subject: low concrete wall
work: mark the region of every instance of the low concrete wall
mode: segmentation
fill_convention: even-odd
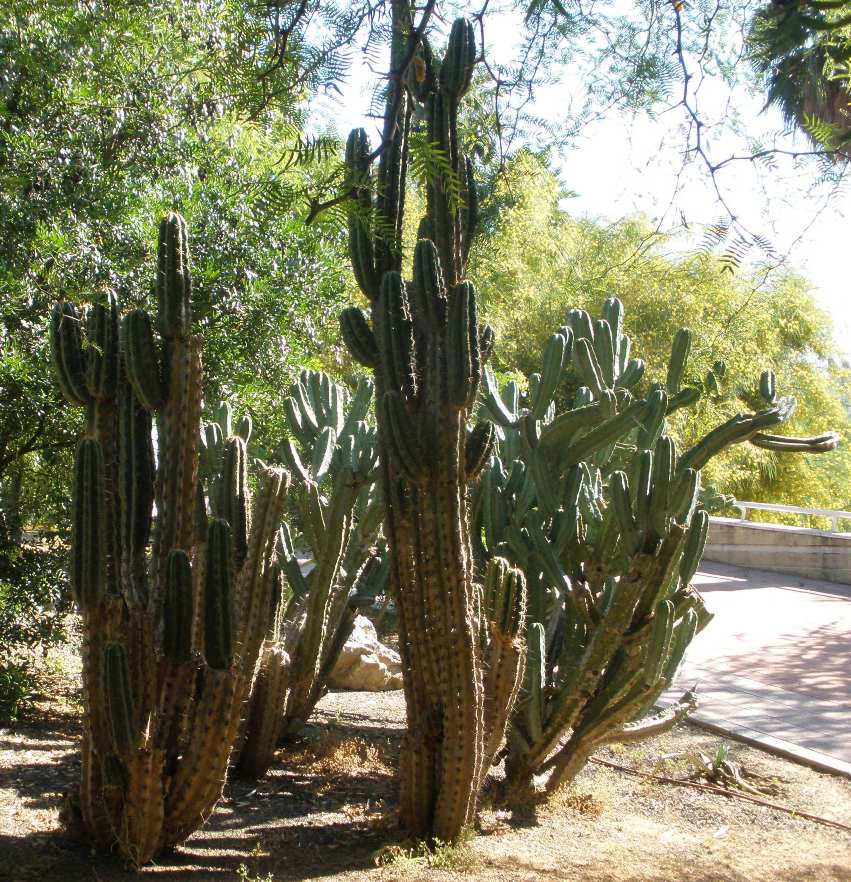
[[[736,519],[711,517],[708,539],[704,555],[705,559],[742,566],[797,575],[844,584],[851,584],[851,534],[840,534],[804,528],[772,524],[744,522]]]

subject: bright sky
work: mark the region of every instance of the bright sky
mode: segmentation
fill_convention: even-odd
[[[555,159],[565,185],[578,196],[564,205],[573,215],[585,215],[608,223],[639,212],[662,221],[662,229],[679,227],[684,216],[696,235],[691,242],[684,241],[684,247],[692,247],[702,238],[702,227],[725,215],[706,167],[693,161],[676,181],[682,165],[684,113],[681,107],[660,115],[657,119],[621,117],[617,112],[586,128],[568,150]],[[836,343],[851,357],[851,306],[845,250],[850,237],[847,216],[851,210],[851,187],[840,193],[815,185],[816,169],[812,165],[796,171],[792,160],[779,158],[776,172],[744,162],[734,163],[716,174],[726,201],[746,230],[769,238],[778,254],[789,255],[789,264],[811,281],[816,300],[834,316]],[[361,124],[374,134],[377,122],[365,116],[376,77],[369,69],[355,67],[340,99],[322,98],[317,109],[322,117],[333,120],[341,133]],[[531,112],[551,120],[563,114],[572,97],[580,101],[584,90],[576,75],[567,68],[558,85],[540,89]],[[782,130],[782,121],[774,110],[762,112],[761,102],[740,91],[731,102],[732,109],[748,119],[748,130],[756,133]],[[506,61],[513,55],[520,22],[507,14],[489,24],[487,33],[492,55]],[[706,80],[700,90],[701,117],[707,120],[724,116],[729,93],[726,86]],[[712,161],[750,152],[742,139],[723,134],[708,142]],[[793,143],[802,150],[810,149],[807,141],[799,135]]]

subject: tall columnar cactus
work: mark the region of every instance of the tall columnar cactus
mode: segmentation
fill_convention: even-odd
[[[530,624],[524,685],[509,735],[506,766],[509,797],[527,803],[535,775],[548,772],[547,793],[572,779],[599,745],[644,737],[664,730],[694,708],[691,692],[666,711],[643,717],[670,684],[691,640],[710,618],[697,591],[691,585],[706,539],[708,516],[700,502],[700,468],[729,445],[743,442],[816,452],[836,446],[835,434],[816,439],[782,439],[763,432],[791,416],[795,399],[777,398],[772,375],[764,374],[760,386],[767,406],[758,413],[734,416],[680,456],[667,430],[667,416],[701,397],[697,386],[683,386],[692,334],[684,328],[675,335],[665,384],[653,383],[640,395],[643,362],[630,358],[630,341],[622,331],[623,309],[619,300],[609,299],[599,321],[576,309],[546,345],[541,373],[530,375],[524,399],[513,382],[500,392],[489,375],[484,410],[500,429],[499,451],[477,490],[477,553],[481,567],[495,555],[504,555],[524,571],[528,582]],[[556,416],[554,397],[560,386],[575,389],[572,406]]]
[[[304,370],[283,405],[292,437],[282,444],[279,453],[293,474],[296,488],[279,537],[279,561],[286,584],[282,584],[272,616],[258,682],[252,694],[244,744],[237,769],[246,777],[257,777],[267,770],[279,737],[300,731],[324,691],[329,675],[353,627],[357,608],[371,603],[387,570],[381,565],[378,547],[382,511],[375,487],[377,450],[374,429],[365,422],[373,399],[373,382],[363,378],[353,396],[324,373]]]
[[[87,432],[76,450],[73,483],[72,585],[84,627],[83,672],[85,711],[81,786],[69,813],[81,833],[97,847],[116,850],[135,865],[145,864],[163,849],[182,842],[208,818],[220,795],[243,704],[250,687],[267,623],[273,554],[287,483],[284,470],[263,469],[250,532],[246,521],[215,519],[208,522],[198,484],[198,428],[201,405],[200,340],[192,334],[190,269],[185,221],[172,213],[160,225],[156,321],[137,309],[120,319],[112,297],[90,307],[83,336],[79,313],[69,302],[56,305],[50,322],[55,371],[62,394],[71,404],[87,408]],[[245,515],[249,504],[247,489],[231,483],[225,509]],[[151,420],[156,417],[158,454],[154,460]]]
[[[408,724],[401,769],[401,823],[412,835],[452,842],[474,818],[478,791],[491,759],[489,752],[502,733],[488,732],[488,724],[500,726],[515,695],[521,667],[512,651],[498,652],[489,639],[483,647],[480,614],[494,607],[478,604],[470,542],[467,487],[487,460],[492,436],[486,427],[467,429],[483,369],[493,343],[493,331],[478,324],[475,291],[464,275],[477,217],[477,202],[471,162],[462,155],[457,128],[459,105],[472,80],[477,52],[472,23],[460,18],[453,24],[444,58],[438,64],[418,29],[410,27],[414,7],[394,2],[390,77],[377,171],[365,131],[356,129],[349,137],[346,155],[352,196],[349,244],[355,276],[372,312],[350,307],[340,318],[343,337],[355,359],[375,372],[380,471],[390,561],[390,587],[397,609]],[[414,252],[412,280],[403,280],[401,242],[411,126],[421,120],[428,144],[445,160],[446,168],[427,185],[427,211]],[[524,616],[519,608],[504,624],[522,651]],[[514,587],[511,592],[521,607],[524,595]]]

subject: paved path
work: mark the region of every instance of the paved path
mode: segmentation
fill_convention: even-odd
[[[699,722],[759,744],[777,752],[796,756],[815,765],[851,776],[851,586],[837,584],[705,561],[694,580],[715,618],[694,641],[676,683],[666,697],[671,697],[698,683],[699,711],[693,716]]]

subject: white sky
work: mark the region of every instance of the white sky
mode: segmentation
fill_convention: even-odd
[[[569,150],[554,158],[564,184],[578,196],[564,204],[569,213],[610,222],[640,212],[662,221],[662,229],[677,227],[684,216],[695,231],[695,239],[683,245],[691,248],[702,236],[701,226],[724,216],[707,169],[696,161],[688,165],[677,187],[677,175],[682,165],[683,134],[678,129],[684,119],[682,109],[674,109],[651,121],[645,116],[624,119],[616,112],[585,129]],[[811,281],[817,301],[833,315],[837,345],[851,356],[851,317],[845,249],[851,233],[846,217],[851,209],[851,188],[837,194],[815,185],[816,169],[812,166],[796,171],[791,159],[779,158],[777,172],[756,168],[749,162],[735,163],[716,174],[726,201],[746,229],[769,238],[778,254],[789,254],[789,263]],[[375,133],[376,121],[365,117],[376,76],[369,69],[355,66],[341,97],[319,99],[316,110],[321,118],[332,120],[341,134],[360,124]],[[580,101],[583,91],[576,75],[567,68],[559,84],[539,90],[531,112],[552,120],[563,114],[573,96]],[[743,92],[734,94],[733,109],[748,118],[749,130],[768,132],[782,130],[780,116],[772,110],[761,112],[761,104]],[[507,60],[513,53],[519,24],[514,16],[504,16],[488,25],[488,38],[494,54]],[[723,117],[729,92],[726,86],[706,80],[700,92],[702,118]],[[708,144],[713,162],[729,156],[749,153],[746,143],[726,133]],[[799,136],[794,143],[803,150],[809,149],[808,142]]]

